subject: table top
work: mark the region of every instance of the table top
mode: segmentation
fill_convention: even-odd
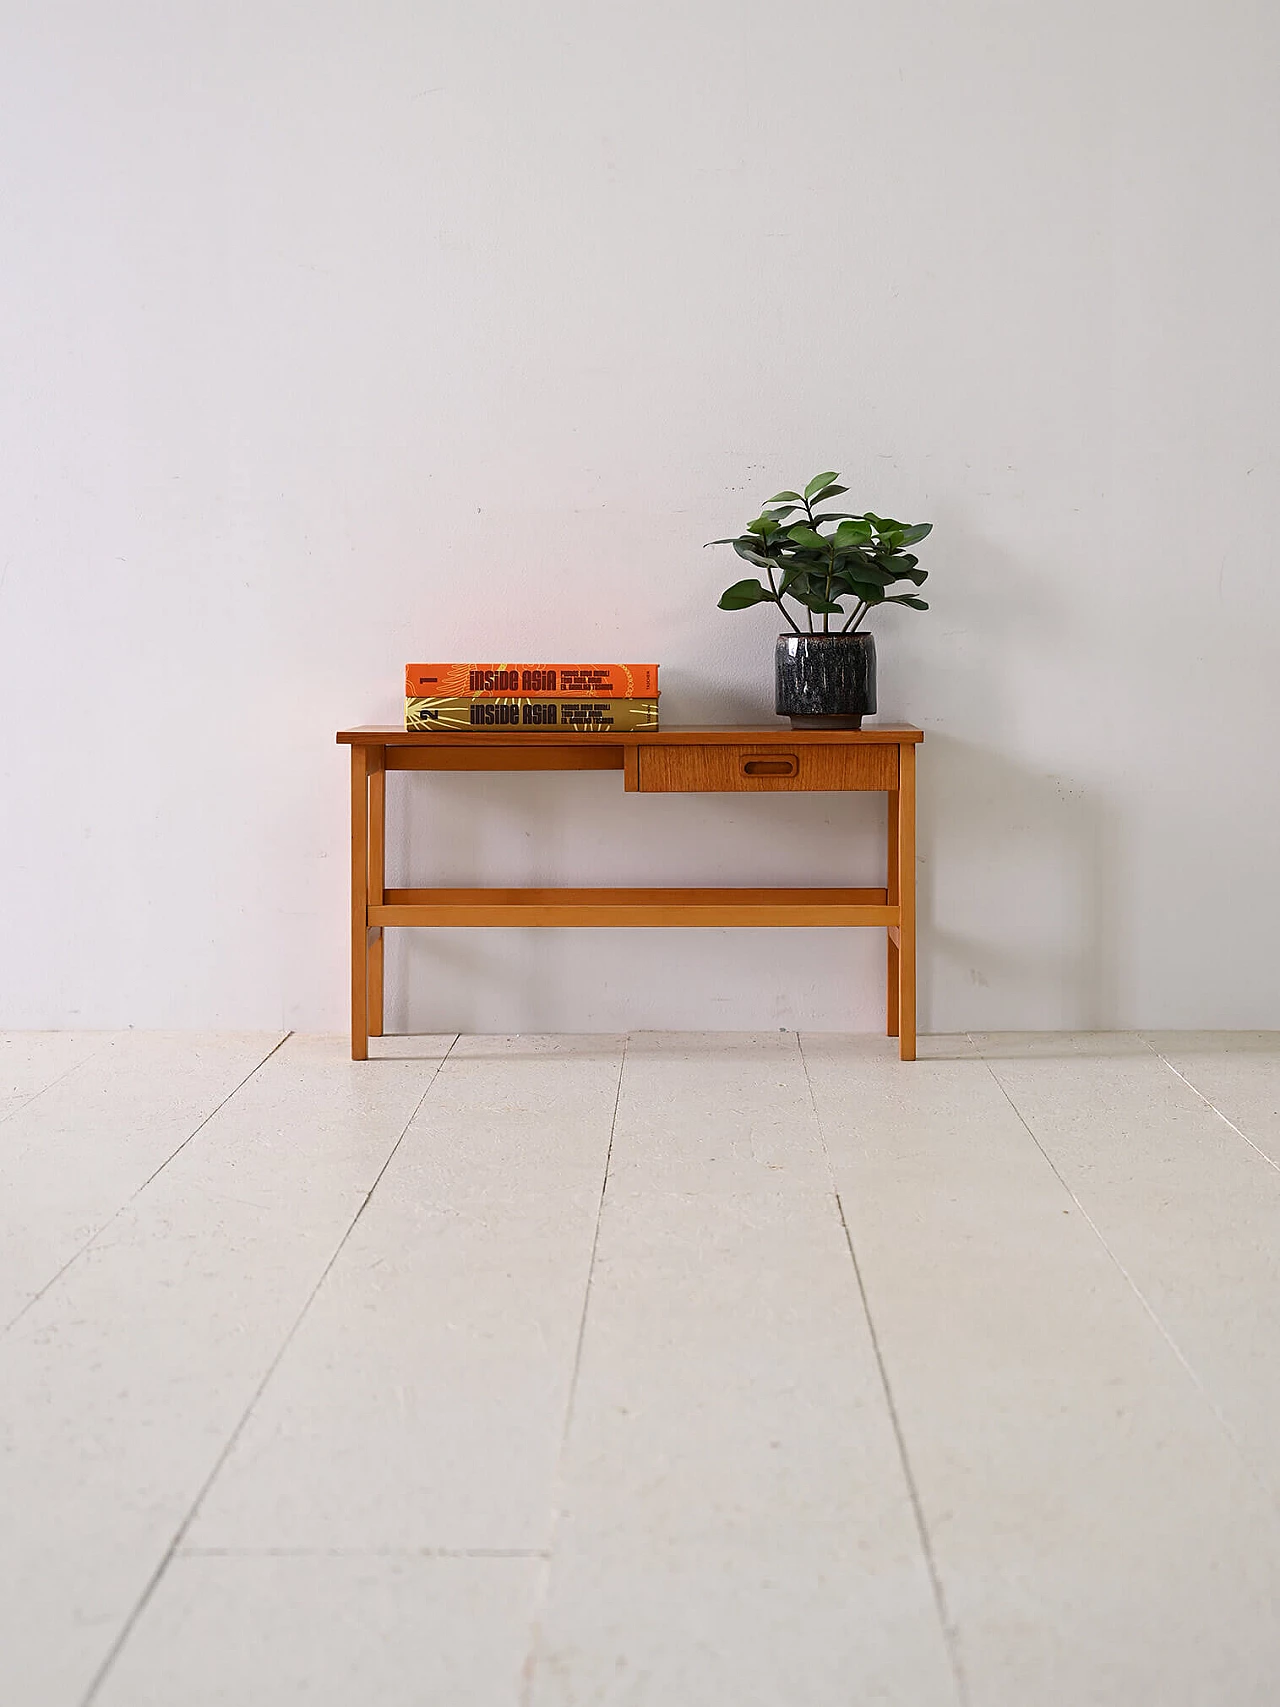
[[[923,730],[907,724],[872,723],[859,730],[821,729],[792,730],[780,721],[770,726],[674,726],[638,731],[590,731],[477,729],[438,731],[407,731],[402,725],[358,726],[337,731],[338,744],[366,746],[498,746],[599,745],[620,746],[749,744],[755,746],[914,744],[924,740]]]

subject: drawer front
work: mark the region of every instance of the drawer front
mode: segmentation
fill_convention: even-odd
[[[900,760],[897,744],[758,746],[744,745],[641,745],[639,751],[639,792],[758,792],[842,790],[897,790]]]

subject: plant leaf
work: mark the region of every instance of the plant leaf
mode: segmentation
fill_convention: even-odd
[[[869,563],[859,554],[855,553],[841,561],[837,573],[852,582],[888,587],[896,582],[899,577],[875,564]]]
[[[900,571],[898,579],[908,579],[918,586],[922,585],[928,577],[928,571],[914,568]]]
[[[932,523],[921,523],[903,529],[903,544],[912,545],[924,539],[932,530]]]
[[[846,486],[832,483],[823,488],[810,499],[811,503],[820,503],[843,494],[849,490]]]
[[[753,539],[740,539],[732,541],[733,547],[736,553],[745,560],[759,567],[768,568],[773,567],[773,560],[758,549],[758,543]]]
[[[926,610],[930,608],[927,602],[913,595],[890,595],[886,602],[895,602],[916,610]]]
[[[718,608],[729,610],[745,609],[762,602],[773,602],[774,595],[757,581],[748,579],[733,585],[722,594],[718,603]]]
[[[819,591],[815,590],[804,594],[796,593],[792,595],[808,609],[817,614],[844,614],[843,609],[840,605],[829,600]]]
[[[813,529],[805,525],[799,525],[788,530],[788,538],[795,543],[811,550],[825,551],[827,547],[827,541]]]
[[[774,495],[767,503],[772,504],[784,501],[793,501],[798,503],[801,499],[801,495],[796,492],[787,490]]]
[[[849,518],[841,521],[836,531],[835,538],[838,547],[869,543],[872,538],[872,527],[862,518]]]
[[[820,491],[838,478],[838,474],[834,471],[829,471],[816,476],[807,484],[804,490],[804,498],[809,501]]]

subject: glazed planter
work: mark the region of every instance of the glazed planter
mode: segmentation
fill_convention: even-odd
[[[776,647],[776,714],[789,717],[793,728],[860,729],[863,716],[876,712],[876,658],[874,637],[868,632],[849,633],[779,634]]]

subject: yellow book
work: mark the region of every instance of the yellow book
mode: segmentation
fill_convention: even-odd
[[[574,699],[458,695],[446,697],[407,697],[405,727],[411,731],[449,731],[470,730],[499,734],[534,732],[631,732],[658,728],[658,698]]]

